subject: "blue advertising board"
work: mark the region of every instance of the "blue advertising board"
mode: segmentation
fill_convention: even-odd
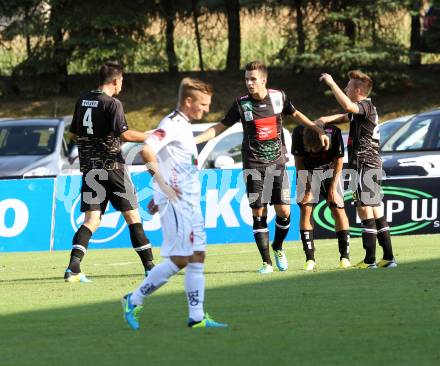
[[[252,214],[248,202],[241,170],[217,170],[211,169],[201,171],[200,176],[202,187],[201,205],[205,220],[208,244],[250,242],[254,240],[252,230]],[[80,194],[81,176],[59,176],[56,185],[56,205],[54,243],[54,250],[70,250],[72,237],[84,220],[84,214],[80,212]],[[99,228],[94,234],[90,242],[90,248],[118,248],[131,247],[129,231],[121,213],[109,205],[103,217]],[[162,242],[159,214],[152,216],[147,212],[146,208],[153,195],[152,179],[148,173],[132,173],[132,180],[136,188],[143,227],[153,246],[159,246]],[[294,224],[286,240],[298,240],[299,236],[297,228]],[[298,206],[292,205],[292,222],[297,223],[299,215]],[[268,215],[269,226],[274,226],[275,211],[270,207]],[[294,176],[294,168],[289,173],[291,181]],[[292,194],[295,194],[294,184]]]
[[[53,225],[54,193],[54,178],[40,179],[12,180],[0,180],[0,252],[42,251],[46,251],[50,250]]]

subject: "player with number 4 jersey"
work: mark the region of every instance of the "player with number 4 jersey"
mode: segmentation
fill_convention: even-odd
[[[70,129],[71,139],[77,141],[79,154],[80,168],[83,175],[81,193],[81,211],[85,213],[85,220],[73,237],[72,248],[69,264],[64,276],[65,282],[90,282],[86,276],[81,272],[80,264],[87,250],[89,242],[94,231],[99,227],[102,217],[110,201],[115,209],[121,212],[129,227],[132,246],[141,259],[146,274],[154,266],[151,245],[143,230],[138,209],[136,193],[124,164],[124,160],[121,154],[121,141],[143,142],[148,135],[140,132],[129,130],[121,102],[113,97],[121,91],[123,78],[121,65],[113,62],[107,62],[100,69],[100,85],[98,89],[83,94],[77,101]]]

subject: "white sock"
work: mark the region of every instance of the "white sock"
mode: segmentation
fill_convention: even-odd
[[[179,268],[168,258],[162,262],[154,267],[149,272],[148,277],[144,279],[140,286],[134,291],[131,297],[131,303],[134,305],[142,305],[145,298],[154,292],[162,286],[168,282],[169,278],[178,272]]]
[[[204,263],[190,263],[186,266],[185,279],[185,291],[187,296],[189,312],[189,318],[196,322],[201,321],[204,317],[204,311],[203,307],[204,299],[205,288],[204,267]]]

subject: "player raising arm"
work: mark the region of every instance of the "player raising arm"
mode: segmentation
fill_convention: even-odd
[[[372,80],[368,75],[356,70],[348,73],[349,80],[344,93],[329,74],[322,74],[319,80],[324,82],[329,86],[337,101],[346,113],[332,116],[322,117],[317,121],[327,123],[331,122],[336,123],[346,121],[350,122],[348,145],[348,155],[349,167],[352,171],[352,177],[357,183],[357,187],[353,195],[353,200],[357,207],[358,214],[362,221],[362,236],[363,246],[366,252],[364,260],[356,266],[361,269],[381,267],[392,268],[397,266],[393,253],[389,228],[381,207],[382,197],[381,189],[382,163],[379,153],[379,137],[378,116],[376,108],[369,97],[373,84]],[[376,238],[383,249],[383,259],[376,264]]]

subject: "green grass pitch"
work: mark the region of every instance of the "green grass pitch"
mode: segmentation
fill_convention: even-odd
[[[306,274],[302,269],[304,259],[300,242],[285,243],[290,270],[263,276],[255,273],[260,263],[255,244],[209,246],[206,267],[206,309],[215,319],[231,324],[228,329],[190,329],[186,327],[187,307],[183,289],[183,275],[177,275],[164,287],[146,301],[141,318],[141,331],[133,332],[123,322],[120,301],[121,296],[135,288],[142,279],[142,268],[133,250],[89,250],[82,269],[94,282],[89,284],[66,284],[62,279],[69,252],[0,254],[0,365],[83,365],[322,365],[440,365],[440,236],[394,237],[394,245],[399,267],[395,269],[359,270],[338,270],[337,240],[316,240],[318,271]],[[362,259],[363,250],[360,239],[353,239],[351,245],[352,263]]]

